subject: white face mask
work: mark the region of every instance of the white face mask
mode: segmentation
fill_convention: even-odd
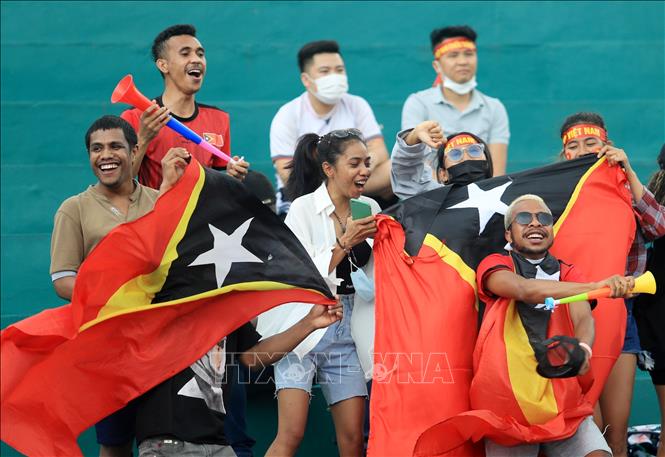
[[[447,88],[458,94],[463,95],[470,93],[477,85],[475,76],[468,81],[464,83],[457,83],[448,78],[447,79],[444,75],[443,80],[443,87]]]
[[[315,97],[323,103],[330,105],[336,104],[348,90],[348,84],[347,75],[334,73],[315,79],[314,82],[316,86],[316,92],[311,92]]]
[[[445,76],[441,69],[439,62],[435,62],[436,67],[440,76],[443,81],[443,87],[447,88],[460,95],[465,95],[472,91],[477,85],[475,74],[471,79],[465,83],[457,83]]]
[[[350,275],[351,281],[354,287],[355,293],[361,298],[366,301],[371,301],[374,299],[375,295],[374,283],[366,274],[361,268],[355,267],[358,268],[354,271],[351,271]],[[355,266],[350,258],[348,259],[352,266]]]

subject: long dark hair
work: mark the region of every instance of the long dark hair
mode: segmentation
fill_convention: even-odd
[[[455,137],[461,135],[468,135],[475,139],[476,142],[484,146],[484,152],[486,159],[487,170],[486,171],[486,178],[490,178],[493,177],[493,165],[491,155],[488,144],[478,136],[469,132],[463,132],[454,133],[448,136],[447,137],[447,142],[451,140]],[[445,165],[445,144],[437,150],[437,168],[436,172],[438,177],[439,170],[446,170]]]
[[[321,137],[313,133],[306,134],[299,138],[292,161],[287,167],[291,169],[289,178],[284,189],[285,197],[290,201],[314,191],[324,182],[326,178],[321,165],[326,162],[334,166],[337,162],[339,156],[343,154],[348,144],[353,141],[359,141],[366,145],[365,141],[361,133],[355,129],[334,130]]]
[[[653,193],[656,199],[661,205],[665,205],[665,144],[663,144],[659,155],[657,160],[660,169],[655,173],[652,176],[647,186],[649,190]]]

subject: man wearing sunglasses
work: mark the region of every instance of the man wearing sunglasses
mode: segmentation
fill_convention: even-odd
[[[505,214],[505,237],[512,249],[508,255],[492,254],[481,262],[477,270],[478,295],[487,305],[476,346],[477,359],[471,395],[474,399],[474,389],[483,389],[487,392],[473,405],[473,409],[486,409],[502,417],[514,410],[514,403],[529,404],[529,418],[512,417],[525,427],[548,423],[553,418],[544,399],[551,392],[566,392],[557,408],[567,428],[577,430],[570,438],[540,443],[522,444],[508,448],[485,438],[486,456],[508,455],[537,457],[540,452],[550,455],[611,455],[610,449],[591,416],[594,408],[583,397],[581,387],[589,370],[594,338],[594,323],[589,302],[584,301],[558,306],[554,313],[541,305],[547,297],[562,297],[586,292],[609,285],[613,297],[625,297],[635,284],[632,277],[613,276],[601,282],[583,282],[580,273],[572,266],[554,257],[548,252],[554,241],[552,213],[543,200],[536,195],[523,195],[512,202]],[[521,389],[519,400],[514,396],[512,386],[494,373],[498,352],[503,351],[501,357],[509,362],[509,374],[518,363],[522,385],[529,385],[530,389]],[[560,337],[567,341],[567,347],[560,347]],[[495,338],[503,344],[492,344]],[[543,350],[547,356],[539,357]],[[511,393],[504,396],[507,388]]]
[[[415,128],[399,132],[392,153],[391,180],[393,191],[401,200],[449,184],[467,185],[480,180],[492,177],[493,173],[492,159],[487,144],[477,136],[468,132],[456,133],[444,138],[442,128],[437,121],[426,121],[419,124]],[[426,158],[429,148],[437,149],[436,162],[436,181],[431,167],[427,162]]]

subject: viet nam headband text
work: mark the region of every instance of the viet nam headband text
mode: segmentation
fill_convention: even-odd
[[[562,136],[563,145],[565,145],[569,142],[575,139],[584,137],[593,136],[598,138],[605,143],[607,140],[607,134],[605,129],[596,125],[590,124],[577,124],[566,130]]]
[[[458,147],[470,144],[474,144],[478,143],[476,139],[469,135],[464,134],[462,135],[458,135],[449,140],[444,148],[444,152],[447,152],[452,149]]]
[[[475,43],[467,38],[463,37],[455,37],[453,38],[449,38],[443,41],[438,45],[434,48],[434,55],[435,59],[439,58],[443,55],[449,52],[462,50],[469,49],[475,51],[476,47]]]

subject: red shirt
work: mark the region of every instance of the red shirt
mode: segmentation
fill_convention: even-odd
[[[150,143],[142,162],[138,174],[138,179],[141,184],[158,190],[162,180],[161,161],[170,148],[177,147],[183,147],[197,160],[204,166],[220,168],[225,166],[225,162],[220,158],[213,155],[168,127],[164,127]],[[178,120],[222,151],[230,155],[230,123],[229,114],[213,106],[196,103],[193,115],[187,119],[172,115]],[[140,122],[141,111],[137,109],[123,111],[121,117],[130,123],[138,133]],[[159,106],[164,106],[159,96],[156,100]]]
[[[486,289],[486,283],[489,276],[497,271],[504,270],[515,272],[515,269],[511,255],[492,254],[484,258],[478,266],[477,271],[477,276],[478,295],[480,300],[489,305],[499,298],[490,291]],[[582,283],[587,282],[574,266],[565,263],[560,260],[560,277],[559,281],[574,282]]]

